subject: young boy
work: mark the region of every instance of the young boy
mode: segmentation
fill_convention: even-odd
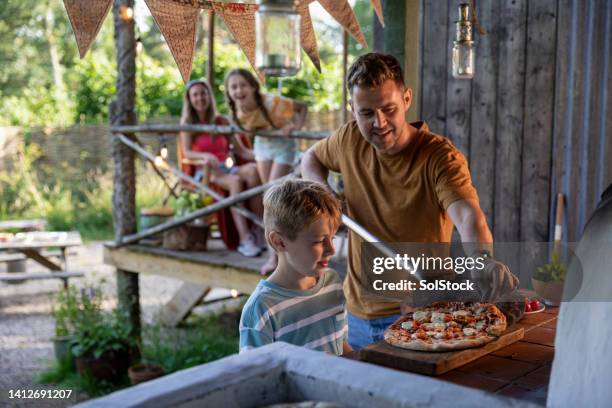
[[[243,310],[240,323],[240,351],[279,341],[339,355],[350,350],[346,342],[347,332],[342,284],[336,272],[327,266],[334,253],[333,238],[339,225],[341,210],[339,201],[319,183],[296,179],[291,179],[270,188],[264,196],[264,221],[266,238],[279,259],[278,266],[268,279],[260,282],[248,300]]]

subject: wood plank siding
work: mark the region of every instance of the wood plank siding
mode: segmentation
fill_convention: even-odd
[[[560,192],[564,194],[567,202],[563,240],[569,242],[577,241],[602,192],[612,181],[612,86],[610,61],[612,54],[612,0],[515,0],[511,1],[481,0],[476,3],[479,20],[487,35],[479,35],[474,28],[476,47],[476,77],[471,81],[453,79],[451,75],[451,51],[458,11],[458,1],[422,0],[420,5],[421,27],[420,118],[428,122],[432,131],[449,137],[468,159],[474,183],[478,190],[482,206],[496,241],[515,242],[547,241],[553,239],[555,200],[550,199]]]

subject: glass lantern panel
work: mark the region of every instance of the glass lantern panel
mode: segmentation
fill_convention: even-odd
[[[452,52],[452,74],[454,78],[461,79],[472,79],[474,75],[474,50],[471,43],[455,43]]]
[[[256,15],[256,66],[265,73],[272,76],[289,76],[294,75],[299,71],[301,62],[300,27],[300,18],[299,14],[291,13],[271,12],[258,12]]]

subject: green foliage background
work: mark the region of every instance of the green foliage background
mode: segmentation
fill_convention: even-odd
[[[78,177],[78,184],[68,180],[83,170],[78,166],[87,158],[61,168],[47,169],[40,159],[45,153],[35,144],[30,142],[27,129],[36,126],[59,128],[80,124],[108,124],[108,107],[115,93],[116,70],[112,15],[108,16],[84,60],[79,58],[71,26],[62,2],[58,0],[3,0],[0,13],[0,126],[21,126],[25,135],[19,158],[15,158],[13,171],[0,170],[0,219],[39,217],[47,217],[51,229],[79,229],[87,238],[103,238],[112,236],[110,175],[106,167]],[[137,55],[137,94],[136,107],[139,121],[177,123],[181,109],[184,86],[177,67],[152,17],[148,16],[138,24],[137,35],[142,45]],[[341,104],[342,82],[341,52],[342,34],[340,26],[334,20],[314,20],[323,72],[319,74],[305,54],[301,71],[296,77],[282,80],[268,78],[265,85],[266,91],[302,100],[308,104],[310,111],[337,110]],[[223,77],[228,70],[237,67],[249,67],[248,62],[225,28],[221,20],[217,19],[215,35],[215,58],[214,85],[217,108],[223,113],[227,112],[223,94]],[[200,23],[191,78],[205,78],[207,51],[206,33]],[[357,0],[354,9],[369,43],[372,43],[372,29],[373,14],[369,0]],[[163,195],[163,187],[150,176],[138,205],[156,204]],[[351,38],[349,60],[366,51]]]
[[[66,126],[78,123],[106,123],[108,119],[108,106],[115,92],[116,69],[112,19],[111,15],[107,16],[95,42],[84,59],[79,59],[73,33],[62,2],[54,0],[5,0],[0,11],[0,59],[2,66],[0,73],[0,125],[40,126]],[[183,86],[178,70],[152,17],[141,18],[137,33],[143,45],[137,57],[137,110],[140,121],[180,116],[181,97]],[[297,76],[280,82],[273,78],[267,79],[267,90],[303,100],[308,103],[312,111],[339,109],[341,100],[341,59],[337,48],[341,41],[341,30],[338,24],[319,22],[316,28],[322,63],[323,73],[319,74],[304,53],[303,68]],[[222,83],[225,72],[231,68],[248,65],[247,60],[228,34],[222,22],[218,19],[215,41],[215,85],[218,108],[225,112]],[[206,32],[199,26],[196,56],[193,66],[192,78],[204,77],[207,51]],[[372,42],[371,28],[372,10],[368,0],[357,0],[354,7],[368,41]],[[350,50],[351,57],[364,51],[351,37]]]

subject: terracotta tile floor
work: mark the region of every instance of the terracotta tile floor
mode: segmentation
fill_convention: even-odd
[[[554,356],[554,343],[559,307],[548,307],[544,312],[524,316],[515,326],[522,327],[526,330],[523,339],[469,363],[436,377],[441,380],[498,394],[529,401],[545,406],[552,363]],[[347,358],[359,359],[358,353],[353,353]]]
[[[522,340],[447,373],[437,378],[454,383],[545,405],[550,377],[551,366],[554,355],[554,341],[558,311],[558,307],[548,307],[544,312],[525,316],[516,326],[525,328],[525,334]]]

